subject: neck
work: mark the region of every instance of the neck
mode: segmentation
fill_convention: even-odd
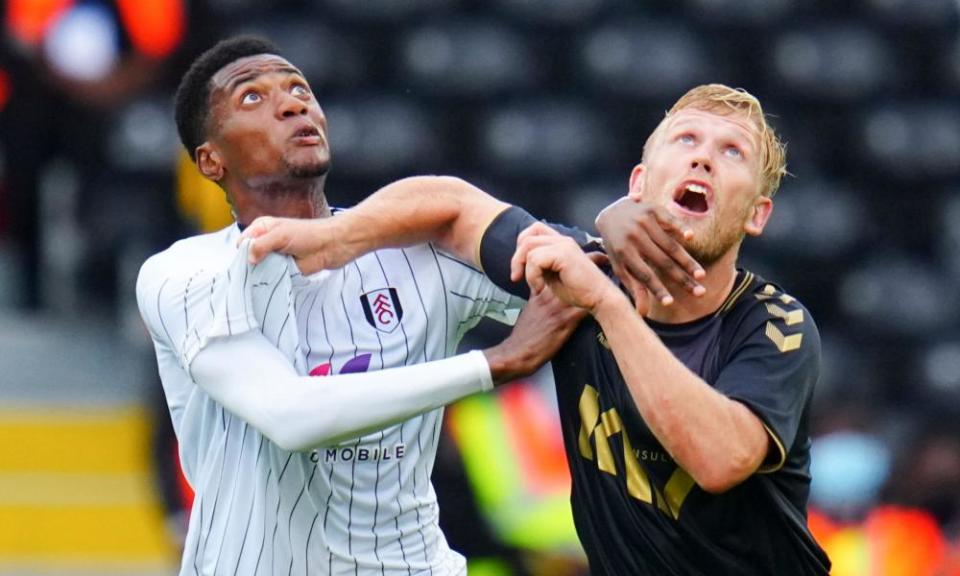
[[[331,213],[324,194],[325,175],[316,178],[277,180],[265,182],[234,184],[228,188],[231,201],[237,222],[242,226],[247,226],[255,219],[261,216],[269,216],[308,219],[328,217]]]
[[[658,322],[668,324],[677,324],[692,321],[715,312],[729,296],[736,278],[736,265],[739,250],[732,249],[706,269],[706,276],[699,282],[707,289],[703,296],[694,296],[682,285],[669,280],[664,281],[667,288],[674,296],[674,302],[669,306],[664,306],[657,302],[652,301],[647,317]]]

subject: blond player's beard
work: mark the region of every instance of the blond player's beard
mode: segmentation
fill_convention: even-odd
[[[706,230],[701,233],[695,231],[693,238],[684,242],[684,247],[690,255],[703,267],[709,267],[730,251],[739,245],[745,235],[743,224],[746,214],[735,222],[725,225],[716,219],[712,220]]]

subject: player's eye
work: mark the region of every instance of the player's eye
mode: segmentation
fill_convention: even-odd
[[[741,149],[736,146],[731,145],[724,148],[724,154],[729,157],[737,159],[743,158],[743,153]]]
[[[679,142],[685,145],[693,145],[695,142],[695,138],[690,134],[681,134],[678,138]]]
[[[308,87],[302,84],[294,84],[290,90],[293,95],[298,96],[309,95],[310,91]]]
[[[241,104],[252,104],[260,102],[262,99],[261,95],[255,91],[249,91],[244,93],[241,97]]]

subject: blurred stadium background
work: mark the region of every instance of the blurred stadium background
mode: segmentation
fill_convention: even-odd
[[[348,206],[394,178],[419,173],[457,174],[545,218],[591,227],[596,211],[623,194],[645,138],[677,96],[696,83],[717,81],[747,88],[760,97],[789,146],[789,171],[766,235],[746,246],[744,265],[780,283],[812,309],[823,334],[824,364],[814,413],[815,447],[812,526],[835,561],[834,575],[960,575],[960,20],[955,0],[5,0],[0,51],[0,574],[172,574],[186,495],[177,482],[173,443],[148,340],[138,320],[132,287],[141,261],[176,238],[226,221],[221,194],[198,180],[180,154],[172,117],[172,91],[190,59],[218,39],[239,32],[258,32],[276,41],[308,77],[329,119],[334,164],[327,195],[333,205]],[[468,401],[451,409],[435,476],[449,540],[472,558],[471,574],[585,574],[566,508],[565,468],[547,382],[538,380]],[[468,344],[498,335],[488,326]]]

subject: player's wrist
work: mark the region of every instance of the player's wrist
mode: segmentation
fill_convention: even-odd
[[[386,244],[381,237],[382,227],[374,220],[365,216],[360,212],[346,211],[343,216],[331,219],[331,227],[326,229],[324,250],[337,255],[337,268],[370,252],[385,247]]]
[[[623,292],[608,281],[609,287],[604,287],[603,291],[597,299],[592,307],[588,309],[591,315],[601,324],[606,320],[614,318],[620,315],[633,313],[633,307],[629,300]]]
[[[310,236],[311,242],[309,249],[311,257],[323,263],[322,269],[332,269],[339,268],[363,255],[361,234],[363,234],[365,227],[363,222],[353,217],[348,210],[342,215],[318,220],[311,222],[312,228]]]
[[[516,379],[532,374],[535,370],[530,359],[519,355],[509,346],[509,339],[504,342],[482,351],[488,363],[492,380],[494,386],[499,386]]]

